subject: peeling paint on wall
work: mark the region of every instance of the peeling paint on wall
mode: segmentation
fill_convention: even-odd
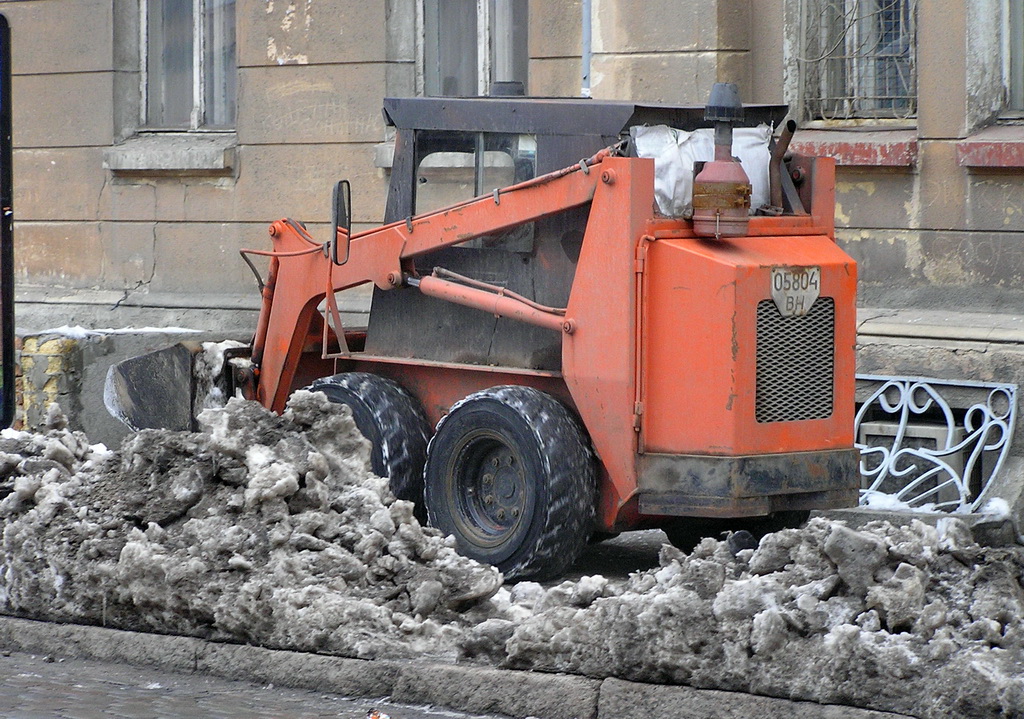
[[[904,239],[905,263],[908,275],[920,275],[925,261],[919,236],[915,234],[912,235],[908,234]]]
[[[308,56],[304,54],[292,54],[285,50],[278,50],[276,43],[274,38],[268,38],[267,53],[268,58],[279,65],[292,64],[303,65],[308,64]]]
[[[947,255],[937,256],[929,256],[927,262],[921,260],[921,267],[924,277],[930,282],[942,285],[963,285],[972,283],[977,279],[976,275],[965,266],[965,257],[960,253],[952,253]]]
[[[606,52],[605,48],[606,46],[602,20],[604,12],[608,12],[615,13],[614,3],[610,3],[602,0],[592,0],[593,3],[591,16],[592,20],[592,52],[595,54]],[[611,25],[614,26],[615,20],[613,17]]]
[[[1009,226],[1013,221],[1013,215],[1020,212],[1020,210],[1016,208],[1012,207],[1006,207],[1005,210],[1005,215],[1003,219],[1003,224]]]
[[[313,25],[313,0],[304,0],[300,3],[295,0],[291,0],[285,9],[279,23],[280,30],[267,38],[267,58],[278,65],[293,64],[303,65],[309,63],[308,54],[304,52],[310,41],[310,31]],[[267,0],[267,15],[275,15],[275,6],[273,0]]]
[[[837,200],[835,204],[835,218],[837,225],[849,226],[851,219],[849,215],[844,213],[841,203]]]
[[[996,175],[988,179],[972,181],[969,186],[970,212],[968,219],[971,227],[980,229],[1024,231],[1024,186],[1019,175]]]
[[[876,190],[876,184],[873,182],[862,181],[860,182],[836,182],[836,190],[837,194],[849,194],[855,192],[860,192],[868,196],[874,195]]]

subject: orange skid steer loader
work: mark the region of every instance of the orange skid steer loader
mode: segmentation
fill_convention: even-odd
[[[558,576],[575,560],[590,537],[646,527],[662,527],[676,544],[745,520],[766,527],[812,509],[855,505],[859,483],[853,440],[856,265],[834,242],[834,166],[830,160],[786,153],[792,122],[770,150],[766,125],[783,125],[785,107],[739,105],[734,86],[716,86],[707,109],[576,100],[411,98],[385,100],[385,119],[397,129],[385,226],[353,233],[348,183],[335,186],[335,232],[326,244],[315,240],[298,221],[280,220],[271,225],[272,250],[248,369],[236,370],[238,391],[279,412],[295,388],[309,387],[351,407],[356,424],[372,444],[372,467],[469,556],[496,565],[510,579]],[[112,370],[107,391],[133,427],[161,425],[137,399],[148,395],[132,378],[160,376],[143,356]],[[342,328],[336,293],[368,282],[375,286],[367,328]],[[743,120],[763,137],[751,178],[732,156],[734,125]],[[713,138],[714,158],[672,169],[667,160]],[[750,213],[752,186],[768,192]]]

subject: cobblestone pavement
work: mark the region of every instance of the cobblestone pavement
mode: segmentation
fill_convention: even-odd
[[[198,675],[189,675],[103,662],[53,658],[6,652],[0,657],[0,717],[11,719],[175,719],[183,718],[226,719],[299,719],[326,717],[337,719],[365,719],[373,709],[394,719],[497,719],[492,715],[484,716],[392,704],[370,699],[354,699],[312,691],[284,689]]]

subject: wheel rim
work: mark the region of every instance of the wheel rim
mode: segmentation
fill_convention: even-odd
[[[498,547],[516,535],[529,509],[530,498],[529,481],[521,454],[498,434],[487,430],[478,430],[463,437],[448,466],[446,483],[449,493],[449,505],[457,508],[453,518],[462,536],[474,545],[484,548]]]

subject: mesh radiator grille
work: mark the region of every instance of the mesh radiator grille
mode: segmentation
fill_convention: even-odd
[[[757,308],[756,347],[756,393],[755,416],[758,422],[796,421],[828,418],[833,412],[834,370],[834,335],[835,307],[833,298],[819,297],[807,315],[800,317],[782,317],[772,299],[761,300]]]

